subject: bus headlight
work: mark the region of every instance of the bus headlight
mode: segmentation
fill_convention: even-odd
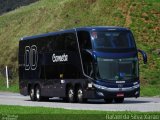
[[[95,87],[99,89],[103,89],[103,90],[107,88],[107,87],[96,84],[94,84]]]

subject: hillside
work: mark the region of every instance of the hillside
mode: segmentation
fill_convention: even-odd
[[[148,64],[144,65],[140,61],[141,73],[141,82],[144,87],[145,84],[149,88],[153,88],[153,91],[149,91],[147,88],[145,94],[157,92],[157,90],[160,86],[160,0],[41,0],[37,2],[17,9],[8,13],[4,14],[0,17],[0,69],[1,73],[3,73],[5,65],[8,65],[13,77],[17,77],[17,64],[18,46],[18,42],[21,37],[26,36],[53,31],[56,31],[62,29],[75,27],[82,26],[96,26],[94,25],[120,26],[129,27],[133,32],[135,36],[138,48],[146,51],[149,57]]]

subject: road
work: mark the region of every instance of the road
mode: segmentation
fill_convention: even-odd
[[[23,96],[17,93],[0,92],[0,104],[3,105],[12,105],[29,106],[39,106],[43,107],[60,108],[70,109],[83,110],[95,110],[112,111],[140,111],[144,112],[151,111],[160,111],[160,98],[156,97],[142,97],[135,99],[137,98],[126,98],[124,102],[125,103],[118,104],[114,103],[110,104],[106,104],[103,100],[90,100],[86,103],[78,104],[80,103],[65,103],[61,100],[57,98],[50,99],[49,101],[43,102],[36,102],[30,101],[30,100],[29,96]]]

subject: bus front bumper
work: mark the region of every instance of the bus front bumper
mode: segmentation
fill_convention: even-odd
[[[86,93],[84,97],[87,98],[92,99],[97,98],[101,99],[106,98],[112,98],[123,97],[125,98],[130,97],[136,97],[136,98],[140,96],[140,85],[138,84],[131,87],[117,88],[110,88],[103,86],[95,84],[94,85],[94,89],[90,89],[86,90]]]

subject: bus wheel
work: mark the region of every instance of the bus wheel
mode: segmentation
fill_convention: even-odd
[[[112,103],[113,99],[114,98],[106,98],[104,99],[106,103]]]
[[[29,92],[30,97],[31,101],[35,101],[36,99],[35,92],[34,88],[31,88]]]
[[[36,95],[36,100],[39,101],[41,101],[42,97],[41,96],[41,91],[39,86],[36,86],[36,88],[35,95],[36,93],[35,97]]]
[[[125,98],[114,98],[115,103],[123,103],[124,99]]]
[[[67,101],[71,103],[75,102],[75,98],[74,91],[72,87],[69,87],[67,93]]]
[[[77,92],[77,102],[81,103],[86,102],[87,102],[87,99],[83,98],[83,91],[81,87],[78,88],[76,94]]]

